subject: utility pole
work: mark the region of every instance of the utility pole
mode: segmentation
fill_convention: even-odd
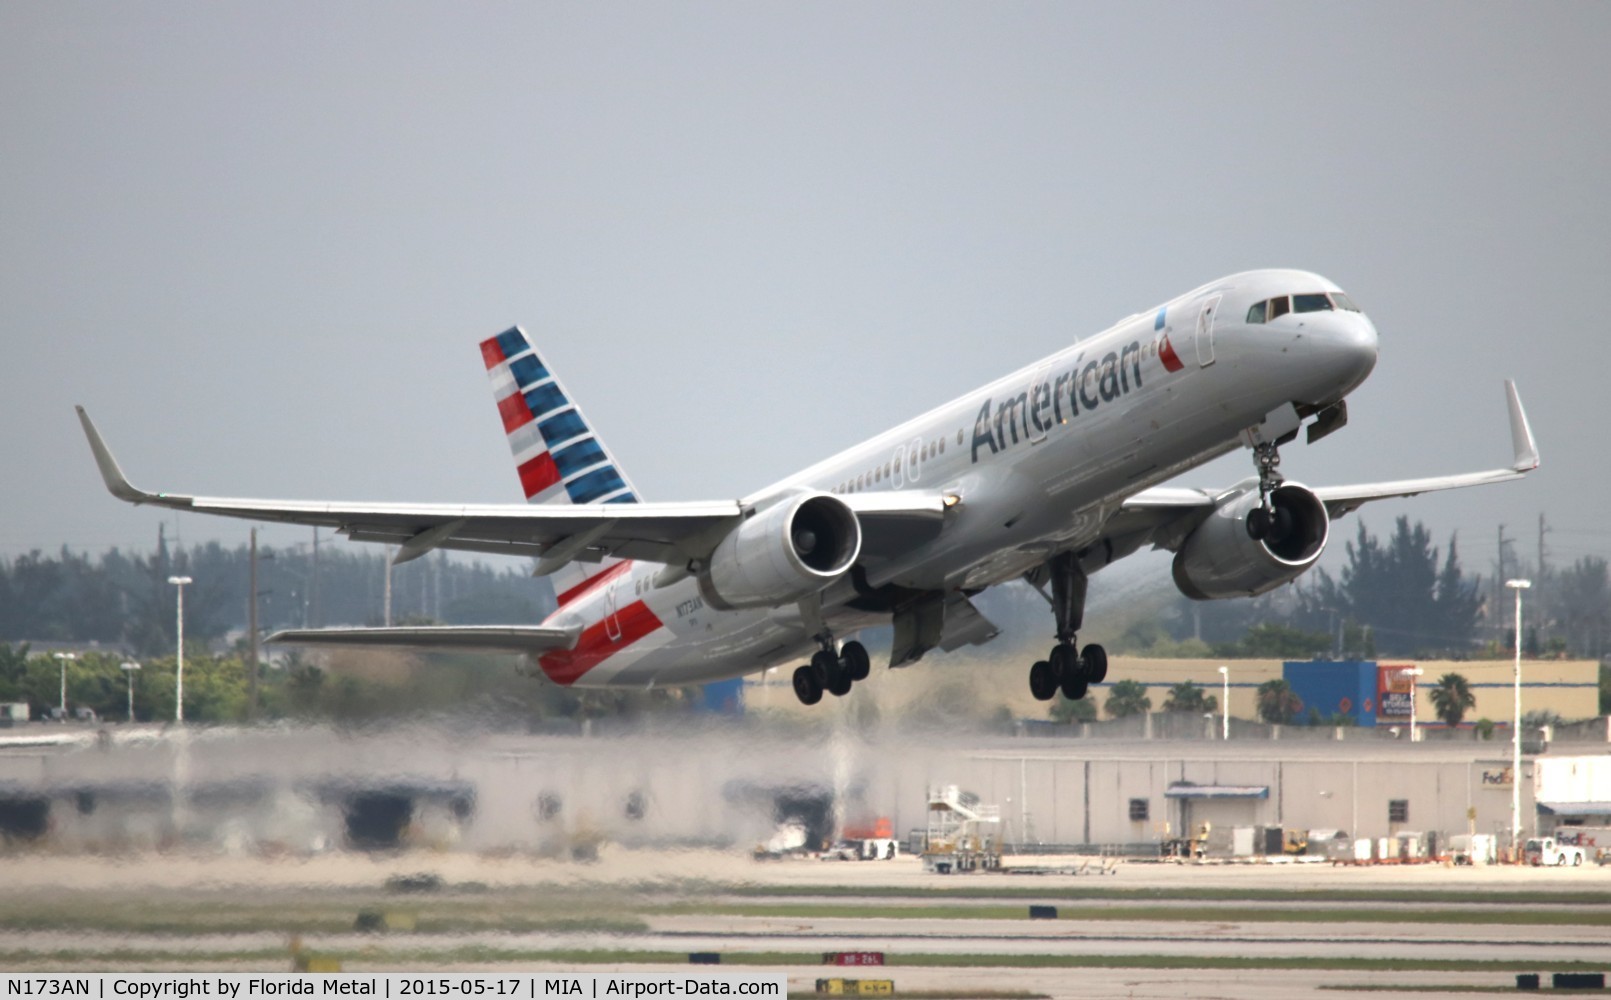
[[[250,529],[249,564],[249,595],[248,618],[249,651],[247,667],[248,673],[248,720],[256,720],[258,700],[259,649],[257,547],[257,528]]]
[[[392,623],[392,575],[393,571],[392,546],[387,546],[384,564],[383,615],[383,626],[390,627]]]
[[[1538,521],[1538,539],[1537,546],[1538,578],[1542,581],[1546,575],[1546,551],[1544,537],[1548,530],[1546,526],[1545,515],[1541,511]]]
[[[1494,613],[1493,618],[1496,637],[1502,638],[1501,608],[1504,597],[1504,581],[1508,579],[1506,572],[1506,554],[1505,524],[1499,524],[1498,531],[1497,567],[1494,578],[1494,599],[1493,603]]]
[[[317,628],[322,625],[322,618],[319,605],[319,534],[318,527],[314,525],[313,530],[312,561],[310,587],[310,627]]]

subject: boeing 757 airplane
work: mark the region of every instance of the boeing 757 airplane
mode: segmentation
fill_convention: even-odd
[[[395,545],[398,564],[440,548],[536,557],[535,573],[553,577],[559,607],[541,624],[496,626],[358,627],[284,631],[269,638],[277,642],[511,651],[531,656],[553,682],[580,687],[644,687],[710,682],[794,662],[793,689],[806,705],[846,693],[869,673],[869,653],[853,635],[875,624],[894,623],[890,667],[993,638],[998,631],[970,602],[983,589],[1020,578],[1041,590],[1052,607],[1054,645],[1027,673],[1035,697],[1080,699],[1108,674],[1102,646],[1078,646],[1089,575],[1145,546],[1172,551],[1174,583],[1186,596],[1203,601],[1259,595],[1294,580],[1319,560],[1333,521],[1369,501],[1518,479],[1540,462],[1514,383],[1505,383],[1514,458],[1509,468],[1432,478],[1312,488],[1282,478],[1279,449],[1305,431],[1311,444],[1347,424],[1346,396],[1370,374],[1377,360],[1378,331],[1347,293],[1315,273],[1265,269],[1234,275],[1169,300],[741,499],[693,503],[645,503],[560,381],[518,326],[479,344],[528,505],[369,503],[232,499],[145,492],[131,485],[82,407],[77,410],[107,488],[121,500],[213,514],[333,528],[353,539]],[[1239,447],[1250,450],[1254,476],[1210,491],[1158,485]]]

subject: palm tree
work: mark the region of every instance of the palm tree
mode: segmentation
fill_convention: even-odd
[[[1274,724],[1290,723],[1303,709],[1303,702],[1285,679],[1273,679],[1260,685],[1257,690],[1257,702],[1259,715],[1267,722]]]
[[[1072,701],[1059,694],[1049,709],[1049,716],[1053,721],[1067,723],[1096,721],[1097,713],[1094,699],[1088,698]]]
[[[1146,695],[1146,687],[1135,680],[1122,680],[1111,685],[1109,694],[1104,707],[1111,718],[1120,718],[1148,712],[1151,708],[1151,701]]]
[[[1162,705],[1162,710],[1168,712],[1191,712],[1196,713],[1217,711],[1217,696],[1207,695],[1204,690],[1188,680],[1176,685],[1170,689],[1169,695]]]
[[[1475,696],[1468,681],[1463,675],[1456,673],[1448,673],[1441,677],[1436,685],[1431,689],[1430,698],[1436,715],[1451,729],[1459,726],[1466,712],[1475,706]]]

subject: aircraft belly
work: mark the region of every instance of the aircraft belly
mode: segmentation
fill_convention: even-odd
[[[992,470],[988,503],[970,505],[966,488],[963,514],[922,557],[896,569],[891,578],[905,585],[983,587],[1017,578],[1057,551],[1078,551],[1102,538],[1108,519],[1125,498],[1237,447],[1237,434],[1271,406],[1268,386],[1251,386],[1237,392],[1235,361],[1170,379],[1130,405],[1101,408],[1081,416],[1081,422],[1052,428],[1047,440],[1031,448],[985,460],[1008,468]]]

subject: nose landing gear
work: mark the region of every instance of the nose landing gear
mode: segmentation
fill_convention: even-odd
[[[1271,493],[1282,485],[1284,480],[1279,471],[1280,457],[1277,443],[1267,442],[1255,445],[1253,449],[1259,480],[1260,506],[1249,512],[1246,522],[1246,529],[1249,536],[1257,542],[1269,537],[1281,537],[1291,528],[1291,518],[1289,513],[1273,506],[1270,497]]]

